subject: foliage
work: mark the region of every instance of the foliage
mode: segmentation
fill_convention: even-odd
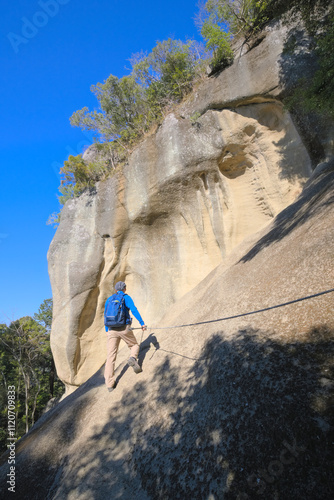
[[[334,42],[334,16],[329,19],[327,30],[318,37],[316,52],[317,52],[319,64],[319,68],[314,75],[313,80],[306,85],[305,94],[305,102],[307,107],[311,110],[317,111],[325,114],[334,117],[334,54],[333,50]]]
[[[86,189],[94,186],[97,181],[105,179],[109,174],[112,169],[111,161],[107,159],[102,158],[92,162],[88,162],[84,161],[81,154],[76,156],[70,155],[67,161],[64,162],[64,166],[62,167],[60,172],[63,177],[59,190],[61,194],[59,198],[60,203],[64,205],[68,199],[78,196],[83,193]]]
[[[207,0],[200,8],[197,18],[197,23],[201,29],[202,36],[206,39],[207,48],[213,50],[212,70],[219,69],[229,64],[231,55],[230,38],[240,36],[247,38],[251,36],[263,27],[267,22],[280,17],[289,11],[288,23],[296,16],[302,17],[308,33],[314,38],[315,51],[318,57],[319,67],[311,80],[301,79],[293,95],[287,103],[289,107],[301,103],[305,110],[318,112],[333,116],[334,75],[333,44],[333,27],[334,11],[331,0]],[[326,19],[326,13],[328,18],[323,27],[319,23],[319,19]],[[328,15],[329,7],[332,14]]]
[[[47,333],[50,333],[51,329],[52,321],[52,311],[53,303],[52,299],[45,299],[41,305],[40,306],[38,312],[34,314],[34,320],[38,322],[40,324],[46,329]]]
[[[332,49],[334,42],[334,8],[331,15],[323,27],[322,31],[315,36],[315,52],[317,56],[318,64],[318,68],[311,79],[300,78],[293,93],[286,101],[288,108],[300,107],[307,112],[316,112],[329,117],[334,117],[334,54]]]
[[[132,56],[131,62],[132,68],[130,75],[119,78],[111,74],[104,83],[98,83],[90,88],[99,102],[99,110],[90,111],[86,106],[72,114],[70,119],[71,125],[96,132],[98,141],[103,141],[107,146],[102,155],[102,161],[98,160],[88,163],[82,159],[82,155],[70,156],[61,169],[62,177],[59,202],[63,205],[68,199],[78,196],[97,182],[106,178],[116,166],[125,160],[134,147],[155,122],[160,120],[166,110],[172,105],[179,102],[191,89],[194,81],[203,67],[204,51],[201,45],[193,41],[182,42],[179,40],[169,39],[158,43],[148,55],[142,53]],[[49,223],[57,222],[57,214],[49,219]]]
[[[316,33],[319,26],[319,18],[325,15],[328,8],[332,2],[332,0],[272,0],[264,2],[267,4],[262,7],[261,15],[257,20],[257,25],[262,28],[261,22],[270,20],[281,17],[289,11],[289,15],[287,21],[290,22],[294,17],[299,16],[302,18],[309,33],[314,35]]]
[[[142,87],[136,83],[135,79],[132,75],[119,78],[111,74],[103,84],[99,83],[91,87],[91,90],[96,96],[100,106],[100,111],[96,111],[90,112],[86,107],[74,113],[70,119],[72,125],[97,132],[102,140],[113,141],[118,141],[122,144],[128,144],[144,133],[147,120],[146,111],[147,111]]]
[[[145,97],[148,107],[152,114],[150,118],[154,121],[162,115],[165,108],[181,100],[192,88],[193,83],[198,74],[201,70],[203,58],[203,50],[202,46],[194,41],[189,40],[185,43],[171,38],[162,42],[158,42],[149,55],[141,53],[132,56],[131,61],[133,69],[132,73],[137,81],[145,90]]]
[[[266,13],[270,0],[207,0],[200,8],[196,18],[196,22],[200,29],[201,34],[206,42],[206,48],[212,52],[212,60],[210,65],[213,71],[224,68],[233,62],[233,51],[231,45],[232,38],[240,36],[246,37],[260,27],[267,20]]]
[[[157,43],[149,54],[142,53],[134,54],[130,60],[132,68],[130,74],[121,78],[111,75],[103,82],[92,86],[91,90],[96,97],[99,105],[97,110],[91,111],[85,107],[73,113],[70,119],[71,125],[96,132],[97,146],[102,147],[101,159],[93,162],[84,162],[82,155],[70,156],[61,169],[62,177],[59,200],[62,205],[68,200],[93,187],[97,181],[104,179],[114,171],[117,165],[124,163],[133,149],[154,124],[158,123],[172,107],[183,99],[191,90],[194,84],[203,72],[209,58],[212,73],[224,68],[233,62],[232,40],[236,37],[250,38],[268,22],[289,11],[289,19],[295,15],[302,16],[309,32],[316,36],[318,14],[331,4],[331,0],[205,0],[200,7],[196,20],[206,45],[206,51],[202,45],[192,40],[183,41],[170,39]],[[318,38],[318,52],[320,60],[320,67],[309,91],[315,95],[307,94],[306,83],[300,85],[300,94],[304,96],[310,108],[324,109],[319,100],[331,99],[332,63],[330,57],[327,62],[324,54],[331,50],[332,36],[329,32],[327,37]],[[51,214],[48,224],[58,224],[59,214]]]
[[[207,0],[200,8],[197,18],[197,23],[201,29],[202,36],[206,39],[208,44],[218,46],[220,41],[223,50],[225,44],[229,41],[231,37],[236,37],[240,35],[247,36],[256,29],[268,19],[266,15],[268,7],[271,3],[271,0]]]
[[[52,212],[54,213],[50,214],[46,223],[48,225],[58,226],[58,225],[60,222],[60,212]]]
[[[318,65],[312,76],[307,78],[301,76],[298,81],[293,91],[285,101],[286,106],[291,110],[298,109],[298,112],[315,112],[333,118],[334,114],[334,56],[332,48],[334,43],[334,8],[331,0],[293,0],[291,3],[286,0],[279,0],[275,5],[274,13],[281,14],[289,9],[289,20],[297,15],[302,17],[311,40],[312,47],[317,60]],[[291,56],[298,55],[300,49],[295,37],[291,36],[285,47],[285,53],[290,53]]]
[[[121,163],[125,158],[124,148],[120,147],[118,142],[113,143],[107,142],[101,143],[96,143],[95,146],[97,153],[94,161],[85,161],[80,153],[76,156],[70,155],[68,159],[64,162],[64,166],[60,169],[61,179],[61,184],[59,188],[60,196],[58,197],[60,205],[64,205],[68,200],[79,196],[88,189],[92,189],[98,181],[106,179],[116,169],[116,165]],[[46,223],[48,225],[58,226],[61,218],[61,212],[54,212],[49,217]]]
[[[63,387],[59,380],[55,382],[54,365],[50,347],[50,332],[52,316],[52,299],[43,302],[34,318],[26,317],[11,322],[9,326],[0,324],[0,373],[2,380],[0,395],[1,408],[0,417],[1,430],[0,435],[0,447],[5,449],[8,422],[7,415],[8,396],[7,389],[10,385],[15,387],[16,437],[21,437],[34,423],[41,414],[50,398],[61,395]]]
[[[242,36],[246,38],[263,28],[266,23],[281,16],[289,11],[289,20],[296,15],[300,15],[304,21],[309,32],[313,32],[317,29],[318,23],[319,12],[325,12],[332,0],[207,0],[200,8],[197,18],[197,24],[200,26],[203,37],[210,43],[214,43],[214,39],[219,36],[219,29],[228,33],[229,36],[235,37]]]
[[[100,111],[91,111],[86,107],[74,113],[70,119],[72,125],[96,132],[101,140],[114,142],[114,146],[120,145],[129,151],[133,145],[138,141],[156,120],[160,118],[164,107],[171,103],[178,102],[192,87],[192,83],[196,75],[196,67],[202,59],[199,55],[200,51],[199,45],[191,41],[184,43],[178,40],[168,39],[167,41],[159,42],[149,55],[141,54],[133,55],[131,61],[133,66],[131,74],[120,79],[111,74],[103,84],[92,85],[91,90],[95,95],[99,103]]]
[[[206,48],[212,51],[212,57],[211,66],[213,70],[220,68],[223,68],[229,65],[233,62],[233,52],[231,47],[230,38],[229,34],[222,29],[220,25],[216,22],[212,21],[211,16],[205,20],[203,24],[201,29],[201,33],[203,37],[206,41]]]
[[[270,3],[270,0],[208,0],[204,7],[210,15],[218,19],[233,36],[237,36],[240,34],[246,35],[254,28],[262,14],[267,8]]]

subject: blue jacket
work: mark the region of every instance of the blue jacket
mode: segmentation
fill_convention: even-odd
[[[124,297],[125,305],[129,311],[130,309],[132,313],[136,319],[137,319],[141,326],[145,324],[131,297],[123,292],[124,291],[118,291],[117,294],[119,294]],[[105,327],[105,331],[108,332],[108,327]],[[105,311],[106,309],[106,304],[105,306]],[[107,300],[106,303],[107,305]]]

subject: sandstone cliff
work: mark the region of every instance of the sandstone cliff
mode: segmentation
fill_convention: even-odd
[[[104,385],[103,368],[36,423],[34,427],[16,446],[16,499],[101,500],[112,498],[146,500],[206,500],[284,499],[327,500],[333,497],[332,438],[334,294],[327,295],[243,318],[190,327],[149,330],[143,339],[140,356],[143,372],[137,376],[126,364],[127,350],[119,352],[116,390],[109,395]],[[195,288],[174,305],[159,324],[165,326],[199,322],[255,310],[331,288],[334,282],[333,250],[334,232],[334,161],[319,167],[297,200],[277,216],[267,228],[243,242]],[[0,484],[5,485],[8,464],[6,455],[0,459]]]
[[[52,340],[58,371],[70,389],[82,383],[79,388],[41,418],[16,447],[16,499],[62,499],[211,500],[284,499],[327,500],[333,497],[333,377],[334,293],[330,293],[284,307],[230,320],[178,328],[174,325],[199,323],[261,309],[334,288],[334,277],[334,167],[331,128],[308,117],[290,117],[280,101],[292,81],[282,77],[282,61],[289,63],[282,50],[289,35],[287,28],[274,25],[267,29],[265,38],[220,75],[206,82],[135,151],[126,170],[98,186],[95,194],[68,202],[48,256],[55,303]],[[104,385],[103,366],[105,351],[102,317],[103,302],[117,279],[125,279],[150,328],[144,336],[140,354],[143,372],[137,376],[126,364],[128,353],[126,347],[118,353],[117,389],[109,395]],[[0,485],[6,485],[8,471],[7,454],[0,458]],[[307,70],[307,40],[303,39],[300,69]],[[201,115],[195,123],[191,118],[196,110]],[[321,156],[325,161],[313,168]]]
[[[127,282],[129,290],[148,325],[156,325],[169,307],[195,286],[230,255],[234,248],[247,237],[264,227],[283,209],[293,202],[311,173],[315,157],[327,156],[331,153],[330,128],[319,129],[314,140],[317,148],[308,147],[307,135],[311,128],[295,126],[303,121],[293,119],[282,105],[281,98],[290,88],[296,71],[308,72],[312,67],[307,38],[303,37],[294,73],[288,70],[291,57],[282,50],[294,29],[275,24],[265,30],[259,43],[242,50],[231,67],[204,82],[184,104],[166,118],[155,134],[147,137],[131,156],[126,167],[105,182],[99,183],[94,194],[87,194],[67,203],[62,213],[61,222],[49,251],[49,269],[54,301],[54,318],[52,330],[52,347],[59,375],[70,391],[88,379],[105,362],[105,336],[103,326],[103,311],[105,300],[112,292],[114,283],[120,279]]]

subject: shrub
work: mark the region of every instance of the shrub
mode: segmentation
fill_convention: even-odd
[[[93,187],[97,182],[106,178],[110,173],[113,167],[112,166],[110,160],[103,158],[103,157],[93,162],[85,162],[83,159],[81,154],[75,156],[70,155],[67,161],[65,161],[63,166],[60,171],[63,177],[60,188],[59,189],[61,193],[59,200],[62,205],[69,199],[80,195],[87,189]]]
[[[141,53],[132,56],[131,61],[133,69],[133,74],[136,80],[145,90],[148,105],[153,112],[153,119],[157,118],[165,107],[180,101],[192,88],[193,83],[203,66],[204,52],[202,46],[193,40],[189,40],[185,43],[179,40],[169,39],[158,43],[149,55]]]
[[[231,47],[230,38],[229,34],[222,29],[218,24],[214,22],[209,18],[203,24],[201,29],[201,33],[203,37],[206,41],[206,46],[208,50],[212,51],[212,59],[210,65],[213,71],[222,68],[226,67],[233,62],[233,52]]]
[[[87,106],[71,115],[70,121],[73,126],[77,126],[83,129],[93,130],[99,134],[101,140],[106,141],[118,141],[125,145],[129,144],[143,134],[146,128],[147,116],[147,106],[143,94],[143,90],[136,82],[133,76],[126,76],[120,79],[111,74],[103,84],[99,83],[91,87],[91,90],[96,96],[100,106],[100,111],[89,112]]]
[[[331,14],[327,19],[324,24],[321,31],[314,36],[315,52],[317,56],[318,68],[314,73],[311,79],[300,78],[291,96],[288,98],[286,103],[288,108],[292,108],[297,105],[307,112],[315,112],[330,117],[334,118],[334,55],[333,51],[334,39],[334,9],[332,9]]]
[[[166,112],[176,103],[180,102],[191,89],[207,63],[209,50],[210,64],[212,72],[222,69],[232,63],[233,59],[231,40],[239,36],[247,38],[262,28],[264,24],[286,12],[302,16],[309,31],[315,38],[319,60],[319,67],[311,83],[301,81],[291,102],[295,99],[303,99],[306,107],[333,115],[333,99],[334,63],[332,54],[333,38],[333,16],[329,28],[319,34],[317,21],[319,12],[324,13],[333,0],[208,0],[200,7],[196,22],[206,43],[206,52],[202,45],[192,40],[184,41],[170,39],[158,43],[149,54],[140,53],[135,55],[130,59],[132,70],[130,74],[121,78],[111,75],[102,83],[98,83],[90,88],[99,102],[99,110],[91,111],[86,107],[73,113],[70,119],[72,125],[95,132],[99,141],[96,146],[101,152],[100,159],[93,162],[85,162],[81,155],[69,157],[61,170],[62,178],[59,201],[62,205],[69,199],[79,195],[98,181],[106,178],[117,166],[126,160],[128,156],[152,125],[159,122]],[[52,223],[59,219],[56,213],[49,218]]]
[[[62,205],[70,198],[78,196],[86,189],[91,187],[99,180],[103,180],[119,164],[125,161],[127,157],[134,147],[153,124],[160,120],[168,106],[179,102],[191,89],[194,81],[203,66],[204,50],[201,45],[193,41],[182,42],[179,40],[169,39],[157,44],[148,56],[142,53],[132,56],[131,60],[132,68],[132,74],[119,78],[111,74],[106,81],[92,86],[91,90],[95,95],[99,103],[99,111],[91,111],[86,107],[73,113],[70,119],[71,125],[96,132],[101,143],[95,146],[100,150],[101,158],[91,163],[84,162],[82,155],[69,157],[60,171],[63,177],[59,190],[61,194],[59,200]]]

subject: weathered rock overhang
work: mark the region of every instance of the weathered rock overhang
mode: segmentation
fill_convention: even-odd
[[[105,335],[103,325],[104,303],[117,280],[124,280],[147,324],[155,325],[170,306],[207,276],[242,240],[265,226],[299,194],[312,169],[312,161],[305,142],[289,113],[284,108],[281,98],[287,85],[282,78],[280,62],[289,30],[277,24],[268,28],[262,41],[248,53],[236,58],[234,64],[219,75],[208,79],[175,112],[168,115],[155,134],[145,139],[130,157],[128,166],[106,181],[98,184],[94,195],[84,194],[78,199],[69,201],[64,208],[61,222],[49,251],[49,269],[54,301],[54,317],[52,331],[52,347],[59,375],[69,387],[79,385],[93,374],[105,361]]]

